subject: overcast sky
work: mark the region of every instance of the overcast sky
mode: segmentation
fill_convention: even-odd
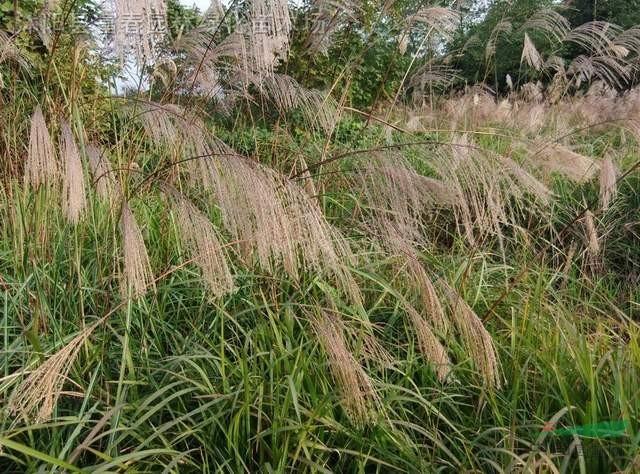
[[[181,4],[185,5],[186,6],[194,6],[194,5],[200,9],[200,11],[203,11],[207,9],[210,4],[210,0],[179,0]]]

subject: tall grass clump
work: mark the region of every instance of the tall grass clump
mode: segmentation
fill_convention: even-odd
[[[203,12],[160,0],[116,0],[99,6],[87,1],[34,2],[0,9],[0,334],[0,472],[637,472],[640,460],[640,307],[640,163],[640,89],[635,87],[640,43],[638,29],[599,20],[574,26],[565,10],[540,4],[524,21],[506,6],[498,22],[493,13],[479,19],[434,3],[416,8],[395,3],[319,2],[295,6],[281,0],[216,3]],[[484,69],[472,86],[463,75],[468,59]],[[114,28],[102,32],[100,20],[112,14]],[[504,48],[518,44],[511,65]]]

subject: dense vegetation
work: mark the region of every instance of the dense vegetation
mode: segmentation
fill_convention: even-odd
[[[636,0],[558,3],[524,0],[425,5],[421,2],[317,2],[289,5],[284,0],[251,0],[212,5],[207,12],[160,0],[115,0],[104,5],[85,0],[0,2],[0,329],[0,472],[638,472],[640,468],[640,149],[640,89],[636,88],[640,40]]]

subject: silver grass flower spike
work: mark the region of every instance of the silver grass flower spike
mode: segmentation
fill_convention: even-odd
[[[25,165],[25,183],[35,188],[45,183],[52,184],[56,183],[60,178],[60,172],[58,163],[56,158],[53,144],[40,106],[38,105],[34,111],[31,120],[31,124],[28,153]]]
[[[60,155],[63,167],[62,182],[62,205],[63,211],[70,222],[77,224],[79,221],[86,207],[86,194],[83,167],[80,158],[80,154],[74,139],[72,130],[67,122],[63,121],[61,125],[60,146]]]

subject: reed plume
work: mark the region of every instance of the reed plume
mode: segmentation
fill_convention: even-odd
[[[505,171],[511,175],[524,191],[535,197],[541,203],[546,205],[550,203],[553,193],[548,187],[512,159],[508,157],[502,157],[500,156],[496,158],[500,164],[504,167]]]
[[[177,65],[172,59],[168,58],[164,58],[157,62],[154,68],[151,76],[155,79],[159,80],[165,88],[169,88],[174,82],[177,76],[178,72]]]
[[[537,151],[533,150],[531,156],[535,163],[548,172],[557,172],[574,181],[579,182],[584,182],[592,179],[600,166],[591,158],[573,151],[563,145],[555,144],[541,144]]]
[[[249,159],[232,153],[228,147],[224,156],[207,157],[201,161],[203,183],[213,191],[222,212],[223,223],[230,232],[233,239],[238,242],[241,255],[248,259],[255,254],[258,264],[263,268],[274,272],[276,263],[282,263],[285,270],[292,278],[298,279],[300,266],[304,265],[322,274],[333,275],[341,288],[355,301],[360,301],[360,292],[347,267],[355,259],[342,235],[326,221],[316,201],[299,186],[275,171]]]
[[[572,242],[565,256],[563,265],[560,272],[561,278],[561,288],[565,288],[568,282],[569,276],[574,263],[574,260],[577,248],[575,242]]]
[[[435,32],[448,39],[452,33],[459,26],[460,16],[458,12],[452,9],[438,6],[421,7],[417,12],[409,16],[406,20],[406,25],[409,27],[419,24],[425,25],[429,31]]]
[[[471,246],[480,238],[490,235],[496,236],[502,244],[503,238],[503,227],[516,227],[525,202],[531,211],[544,214],[551,193],[546,187],[510,158],[486,151],[475,145],[467,135],[460,135],[453,138],[449,153],[434,161],[433,167],[449,191],[458,196],[453,207],[456,223]]]
[[[287,0],[250,0],[248,25],[240,25],[246,29],[246,36],[251,64],[251,72],[261,77],[272,73],[280,60],[287,54],[289,47],[289,36],[292,27]]]
[[[122,285],[123,295],[135,298],[144,295],[149,288],[154,289],[155,285],[153,276],[142,234],[133,214],[127,203],[123,203],[121,212],[120,225],[122,236],[122,243],[124,264]]]
[[[622,28],[609,22],[596,20],[584,23],[576,27],[567,34],[565,41],[576,44],[588,52],[590,56],[597,56],[602,54],[609,50],[614,43],[615,38],[623,32]]]
[[[424,312],[428,315],[429,323],[432,324],[439,334],[443,335],[447,334],[449,327],[449,322],[433,284],[427,272],[420,262],[418,252],[415,247],[407,238],[407,236],[401,233],[391,225],[383,226],[384,232],[379,235],[387,251],[395,257],[397,272],[406,274],[408,283],[419,292]]]
[[[166,18],[167,11],[165,0],[113,0],[115,18],[113,35],[115,50],[122,61],[127,53],[133,53],[140,65],[145,61],[152,62],[155,58],[158,46],[163,39],[159,32],[167,31]]]
[[[419,103],[427,95],[432,96],[434,90],[448,87],[460,78],[457,70],[448,65],[440,65],[429,62],[426,64],[417,68],[408,81],[407,87],[413,88],[413,103]]]
[[[391,353],[382,346],[381,342],[376,337],[374,333],[366,331],[362,336],[362,351],[363,359],[375,362],[376,363],[385,368],[389,368],[393,367],[396,361]]]
[[[9,399],[7,404],[9,412],[26,420],[31,420],[36,423],[43,423],[50,420],[60,396],[64,394],[63,389],[65,383],[68,379],[68,375],[77,356],[84,343],[103,320],[99,320],[81,331],[76,336],[36,369],[30,373],[26,379],[16,388]]]
[[[31,61],[29,57],[25,52],[26,51],[16,43],[15,36],[16,35],[10,36],[3,31],[0,31],[0,64],[7,62],[12,62],[28,72],[31,67]]]
[[[440,180],[420,175],[401,154],[392,152],[371,155],[355,176],[355,183],[372,212],[371,223],[382,235],[388,234],[390,225],[395,235],[403,235],[406,239],[415,241],[421,240],[422,214],[430,210],[454,206],[459,198]]]
[[[587,243],[587,248],[588,254],[592,257],[596,257],[600,254],[601,248],[600,243],[596,229],[593,213],[589,210],[587,210],[584,215],[585,232]]]
[[[454,323],[461,336],[466,349],[483,379],[486,386],[490,388],[500,388],[501,384],[500,366],[498,357],[491,337],[479,318],[473,310],[454,289],[442,280],[437,280],[440,286],[446,294]]]
[[[293,78],[284,74],[271,74],[263,79],[256,86],[268,97],[272,99],[281,113],[285,113],[292,109],[298,109],[311,127],[317,128],[326,132],[330,132],[338,120],[338,106],[330,96],[325,96],[321,92],[304,88]]]
[[[194,261],[201,270],[204,279],[208,285],[214,296],[220,296],[233,290],[234,286],[233,278],[220,242],[213,226],[207,217],[183,195],[173,187],[165,184],[162,188],[163,192],[168,196],[173,205],[182,237],[190,251]]]
[[[31,119],[30,135],[27,159],[25,165],[25,183],[35,188],[45,183],[52,184],[56,183],[60,178],[60,172],[58,162],[57,162],[52,141],[40,106],[38,105],[35,109]]]
[[[485,47],[485,59],[488,63],[496,53],[497,44],[499,37],[503,34],[509,34],[513,31],[513,26],[509,18],[504,18],[495,25],[490,34],[487,43]]]
[[[93,144],[88,144],[85,150],[93,177],[93,182],[97,193],[99,197],[113,205],[116,205],[122,194],[120,187],[115,178],[115,176],[108,159],[104,154],[103,151]]]
[[[428,316],[430,321],[436,329],[442,335],[448,334],[449,322],[436,291],[430,278],[423,266],[418,262],[416,253],[408,257],[407,263],[408,263],[409,276],[420,291],[421,298],[423,307]]]
[[[86,196],[83,167],[80,159],[80,155],[77,146],[73,137],[73,133],[68,123],[63,121],[61,125],[60,146],[60,154],[63,164],[63,168],[62,183],[63,187],[62,196],[62,205],[63,211],[71,223],[78,224],[86,206]]]
[[[184,117],[185,113],[183,109],[177,105],[173,104],[165,104],[149,101],[138,102],[133,106],[127,107],[126,111],[133,115],[135,112],[135,118],[141,123],[146,134],[154,141],[164,145],[173,146],[180,144],[184,137],[188,135],[187,122]]]
[[[304,49],[314,53],[326,54],[332,44],[335,33],[348,21],[353,21],[361,10],[361,6],[359,2],[354,0],[336,0],[332,1],[322,0],[313,0],[312,5],[314,21],[309,30],[309,34],[304,45]]]
[[[323,313],[311,318],[311,324],[320,344],[326,355],[330,371],[341,394],[341,405],[354,424],[361,426],[374,420],[378,403],[378,397],[372,381],[350,351],[345,338],[343,325],[334,314]]]
[[[571,24],[565,17],[556,11],[550,8],[542,8],[532,15],[525,23],[521,29],[527,30],[530,29],[544,33],[547,38],[558,43],[564,41],[571,29]]]
[[[451,371],[452,365],[446,350],[434,333],[428,323],[415,308],[407,305],[406,310],[412,325],[415,331],[419,349],[428,361],[433,365],[438,378],[441,382],[445,382],[449,377]]]
[[[544,61],[534,44],[527,33],[525,33],[524,38],[524,43],[521,58],[521,63],[526,62],[529,66],[538,71],[542,68]]]
[[[600,205],[603,210],[607,210],[611,202],[615,197],[617,193],[617,171],[615,166],[611,157],[607,156],[603,161],[601,167],[599,179],[600,189],[599,195],[600,201]]]

